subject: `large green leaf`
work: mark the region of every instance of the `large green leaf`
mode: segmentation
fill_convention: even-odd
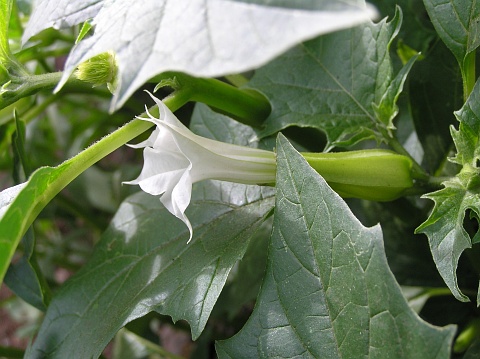
[[[67,61],[63,81],[71,74],[78,64],[98,54],[113,50],[116,54],[119,66],[119,84],[111,108],[119,108],[132,93],[152,77],[162,72],[173,70],[206,77],[213,77],[240,72],[258,67],[298,43],[321,34],[353,26],[365,21],[375,13],[362,0],[305,2],[300,5],[296,2],[257,0],[253,1],[223,0],[204,1],[200,0],[178,0],[174,2],[153,0],[145,1],[119,0],[115,1],[91,0],[72,1],[42,0],[37,3],[24,35],[24,40],[48,26],[68,26],[93,17],[94,35],[80,42],[72,51]]]
[[[467,55],[475,50],[480,44],[480,3],[475,0],[424,0],[425,6],[438,34],[453,53],[462,67]]]
[[[401,25],[402,17],[399,11],[396,16],[389,24],[384,20],[377,24],[366,24],[350,29],[326,35],[301,45],[256,71],[250,86],[264,93],[271,102],[272,112],[265,123],[264,136],[272,134],[289,126],[312,127],[326,132],[329,146],[347,146],[367,138],[383,139],[388,130],[393,127],[392,121],[397,112],[396,101],[412,63],[407,66],[395,80],[388,51],[390,45]],[[291,68],[297,69],[293,75]]]
[[[457,59],[462,74],[464,99],[469,96],[476,82],[475,65],[475,51],[480,44],[480,3],[475,0],[424,0],[425,6],[428,12],[430,18],[438,34]]]
[[[29,181],[24,183],[0,192],[0,281],[2,281],[14,253],[21,239],[40,211],[65,185],[61,174],[68,172],[69,165],[62,165],[57,168],[45,167],[41,168],[34,172]]]
[[[428,287],[444,287],[444,283],[431,259],[431,254],[427,239],[418,234],[414,234],[415,229],[427,215],[426,209],[418,207],[407,199],[403,198],[392,202],[379,202],[363,201],[353,209],[357,217],[362,219],[362,223],[369,225],[380,223],[382,228],[385,250],[389,266],[397,281],[401,286]]]
[[[434,201],[435,205],[428,219],[416,230],[428,236],[431,250],[438,270],[455,297],[465,302],[470,299],[462,293],[458,286],[456,272],[460,256],[464,250],[471,247],[472,239],[464,228],[465,211],[470,210],[479,218],[480,214],[480,183],[479,178],[480,170],[478,162],[480,158],[480,85],[478,82],[463,108],[455,113],[460,123],[459,130],[452,129],[452,134],[458,154],[451,160],[463,167],[460,173],[455,177],[443,183],[445,188],[424,196]],[[478,232],[472,240],[478,242]]]
[[[242,260],[235,269],[231,273],[226,285],[216,305],[214,313],[224,319],[226,315],[231,318],[238,314],[243,305],[254,300],[258,293],[265,271],[268,240],[272,224],[270,218],[261,226],[252,240]],[[262,141],[258,142],[251,140],[257,136],[257,131],[250,127],[242,124],[212,110],[207,106],[198,102],[195,106],[190,125],[192,131],[202,136],[235,144],[272,150],[272,147]]]
[[[188,245],[188,230],[182,222],[176,220],[163,206],[157,198],[141,192],[131,197],[123,203],[95,250],[90,262],[56,294],[49,307],[38,336],[28,357],[38,357],[41,353],[51,358],[66,358],[73,352],[79,357],[94,357],[99,355],[118,330],[128,322],[155,310],[172,316],[174,320],[185,319],[191,324],[193,338],[197,338],[203,329],[219,294],[233,265],[243,256],[250,238],[273,207],[272,191],[220,182],[206,182],[195,187],[188,215],[194,229],[194,237]]]
[[[42,311],[46,311],[51,295],[49,288],[36,261],[35,251],[35,237],[32,229],[29,229],[23,239],[24,254],[19,260],[11,264],[7,271],[4,281],[7,286],[19,297],[31,305]]]
[[[435,328],[420,319],[409,307],[388,267],[383,248],[382,236],[380,227],[365,228],[353,215],[345,203],[281,136],[277,145],[277,191],[273,233],[269,250],[269,258],[266,276],[254,312],[245,327],[235,337],[217,344],[217,350],[220,358],[431,358],[449,358],[454,327]]]

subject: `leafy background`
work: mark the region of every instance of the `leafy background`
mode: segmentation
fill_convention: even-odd
[[[315,37],[325,30],[311,27],[311,22],[323,24],[320,11],[307,4],[299,17],[290,17],[289,1],[267,2],[283,8],[272,16],[273,7],[262,7],[256,24],[272,30],[267,47],[246,57],[244,48],[236,58],[224,48],[233,65],[208,53],[203,32],[193,37],[202,5],[196,3],[178,19],[189,23],[186,33],[164,33],[161,52],[180,43],[178,58],[189,60],[178,69],[167,61],[157,68],[129,54],[160,57],[153,37],[160,31],[151,15],[136,29],[146,41],[132,41],[136,32],[108,31],[112,22],[129,30],[141,12],[172,14],[152,3],[140,9],[123,1],[114,2],[116,15],[125,15],[125,22],[119,21],[102,1],[78,2],[85,9],[77,12],[62,2],[40,1],[36,6],[49,14],[52,6],[59,7],[61,16],[53,19],[34,11],[23,40],[50,26],[71,26],[94,16],[95,33],[77,45],[67,63],[66,75],[81,61],[104,50],[109,42],[118,44],[122,85],[111,104],[104,88],[66,88],[55,95],[45,93],[20,104],[17,121],[12,121],[9,107],[0,113],[2,146],[5,150],[12,144],[15,151],[2,151],[2,169],[9,172],[14,163],[19,180],[41,166],[54,166],[141,112],[146,97],[135,89],[162,70],[187,70],[199,75],[216,76],[258,67],[247,86],[264,94],[273,108],[264,128],[255,130],[212,111],[205,105],[186,106],[178,114],[198,134],[227,142],[278,150],[277,185],[275,189],[207,181],[196,186],[189,215],[195,228],[195,240],[186,246],[186,228],[170,216],[157,200],[118,184],[136,175],[141,155],[123,148],[87,171],[51,202],[22,241],[15,263],[4,280],[17,295],[43,312],[38,336],[26,357],[65,357],[73,352],[86,357],[98,356],[115,336],[114,357],[135,357],[163,353],[161,347],[152,343],[152,322],[176,320],[176,328],[189,332],[198,343],[191,357],[210,357],[214,340],[218,357],[344,357],[413,358],[462,356],[465,350],[458,339],[455,348],[459,354],[450,354],[455,333],[478,327],[476,304],[462,303],[452,297],[475,301],[478,287],[477,248],[468,249],[478,240],[478,184],[477,180],[478,87],[465,102],[461,78],[467,75],[470,56],[479,47],[474,36],[480,11],[476,2],[450,0],[444,8],[435,1],[372,1],[382,15],[389,19]],[[407,197],[388,204],[348,199],[348,207],[302,159],[286,139],[274,136],[280,129],[298,149],[314,150],[369,147],[387,143],[392,132],[431,175],[454,176],[441,190],[427,196],[431,200]],[[15,55],[23,61],[41,59],[36,70],[47,73],[61,66],[48,58],[68,54],[75,38],[75,30],[45,30]],[[213,12],[228,6],[245,9],[266,1],[211,1]],[[233,21],[215,22],[209,34],[226,31],[242,38]],[[306,26],[283,42],[278,40],[276,26]],[[11,20],[12,50],[20,43],[20,34]],[[445,12],[458,11],[457,23],[445,23]],[[477,339],[463,357],[475,357],[479,351]],[[258,39],[248,39],[246,48],[258,48]],[[420,58],[409,57],[409,48],[423,52]],[[13,14],[28,13],[18,1]],[[343,19],[347,10],[361,2],[338,8]],[[327,0],[322,6],[335,6],[339,3]],[[312,39],[284,52],[296,42]],[[23,122],[28,123],[30,132],[22,132]],[[197,40],[194,47],[181,39]],[[107,111],[122,107],[112,117]],[[238,44],[232,37],[224,43]]]

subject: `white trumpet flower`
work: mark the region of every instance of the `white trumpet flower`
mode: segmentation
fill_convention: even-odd
[[[148,139],[131,147],[138,148],[144,148],[144,166],[138,178],[125,183],[134,185],[138,184],[142,190],[152,195],[161,195],[160,200],[170,212],[185,223],[190,232],[189,242],[193,235],[192,225],[184,213],[190,202],[193,183],[208,179],[214,179],[246,184],[269,184],[275,181],[276,160],[273,152],[225,143],[209,139],[196,135],[180,122],[164,103],[150,94],[158,106],[160,115],[158,119],[153,116],[147,111],[148,118],[139,117],[139,119],[152,122],[157,126]]]

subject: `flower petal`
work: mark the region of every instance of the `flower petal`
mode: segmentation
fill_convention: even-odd
[[[139,119],[150,121],[158,126],[148,139],[132,147],[144,147],[144,166],[138,178],[132,181],[123,183],[132,184],[138,184],[144,191],[153,195],[161,195],[160,199],[166,209],[186,224],[190,233],[189,242],[193,233],[191,224],[184,212],[190,203],[193,183],[206,179],[216,179],[247,184],[266,184],[275,182],[276,159],[273,152],[225,143],[205,138],[194,134],[180,122],[164,103],[149,93],[152,98],[158,106],[160,118],[156,118],[147,110],[147,117],[139,117]]]
[[[174,151],[162,151],[154,148],[146,147],[144,150],[144,165],[138,178],[132,181],[124,182],[126,184],[138,184],[144,191],[153,195],[159,195],[163,193],[174,186],[191,165],[189,160],[181,153]]]
[[[158,137],[160,130],[157,126],[148,139],[137,144],[128,144],[129,147],[134,148],[153,147],[154,144],[157,137]],[[145,119],[143,118],[138,118],[143,120]]]
[[[190,233],[189,239],[187,243],[192,239],[193,233],[192,225],[185,214],[185,211],[189,204],[191,199],[192,186],[192,182],[189,171],[185,171],[177,182],[173,189],[166,191],[162,196],[160,200],[170,212],[178,218],[183,221],[188,228]]]

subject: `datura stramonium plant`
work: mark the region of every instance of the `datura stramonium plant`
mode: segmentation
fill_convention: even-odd
[[[190,203],[193,183],[208,179],[214,179],[246,184],[275,184],[276,157],[274,152],[220,142],[196,135],[180,122],[162,101],[149,94],[159,107],[159,118],[154,118],[147,109],[148,117],[139,119],[152,122],[157,126],[147,140],[131,147],[144,149],[144,166],[138,178],[124,183],[140,186],[143,191],[156,196],[161,195],[160,200],[170,212],[185,223],[190,232],[190,241],[193,233],[192,226],[184,212]],[[413,186],[411,170],[413,162],[407,157],[388,150],[374,150],[352,151],[337,153],[303,153],[304,158],[317,172],[321,174],[334,190],[344,197],[354,197],[380,201],[389,201],[400,197],[405,190]]]

